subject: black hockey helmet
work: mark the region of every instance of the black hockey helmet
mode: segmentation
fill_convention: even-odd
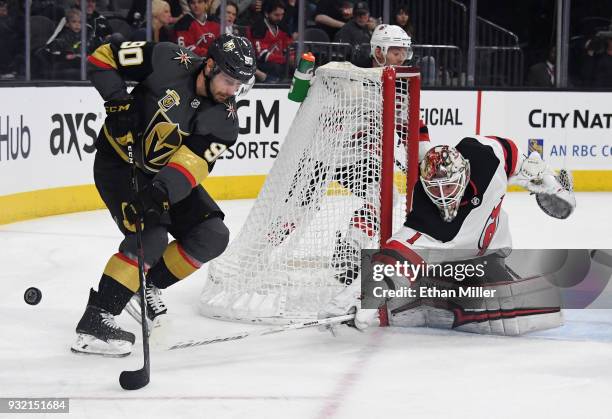
[[[213,59],[217,68],[233,78],[241,81],[246,84],[254,77],[256,68],[255,52],[249,40],[246,38],[229,34],[222,34],[209,46],[209,58]]]

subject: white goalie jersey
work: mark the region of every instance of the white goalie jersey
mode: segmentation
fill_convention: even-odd
[[[416,251],[421,257],[430,263],[444,261],[461,260],[483,256],[490,252],[512,248],[512,243],[507,214],[502,210],[508,184],[519,169],[521,157],[515,143],[511,140],[499,137],[472,136],[464,138],[454,147],[470,162],[471,172],[470,179],[456,217],[452,222],[446,222],[440,217],[438,209],[428,197],[420,183],[415,186],[413,201],[413,210],[407,217],[403,227],[395,233],[388,243],[395,242]]]

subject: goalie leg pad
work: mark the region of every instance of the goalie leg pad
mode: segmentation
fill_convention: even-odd
[[[562,326],[562,315],[560,309],[560,296],[557,289],[544,276],[532,279],[497,283],[466,287],[455,282],[425,278],[419,281],[419,291],[417,295],[425,295],[421,288],[455,290],[457,295],[446,298],[418,298],[393,299],[388,303],[389,319],[390,325],[404,327],[424,326],[447,329],[454,329],[474,333],[512,336]],[[459,297],[459,291],[461,287],[472,289],[470,296]],[[480,297],[486,290],[493,295],[489,297]]]

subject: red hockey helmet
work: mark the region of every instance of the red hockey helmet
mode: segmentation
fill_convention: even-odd
[[[420,163],[420,180],[424,188],[425,192],[435,205],[439,208],[442,218],[447,222],[451,222],[456,217],[460,203],[470,178],[470,163],[453,147],[444,145],[442,146],[436,146],[430,149]]]

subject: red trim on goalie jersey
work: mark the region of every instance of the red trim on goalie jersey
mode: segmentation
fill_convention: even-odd
[[[407,240],[408,243],[412,245],[413,244],[422,236],[422,233],[418,232],[411,237],[411,238]]]
[[[389,265],[395,264],[395,262],[402,262],[406,261],[416,265],[421,264],[425,264],[425,262],[421,256],[417,253],[401,242],[394,239],[392,239],[386,242],[380,251],[372,257],[372,262],[380,262]],[[417,278],[410,278],[411,280],[415,280]]]
[[[486,137],[497,141],[501,146],[503,150],[504,154],[504,169],[508,178],[512,176],[515,172],[518,158],[518,149],[514,141],[512,140],[496,136],[486,136]]]
[[[174,169],[178,171],[187,179],[193,189],[195,187],[197,182],[196,181],[194,177],[187,169],[180,165],[176,163],[168,163],[166,166]]]

